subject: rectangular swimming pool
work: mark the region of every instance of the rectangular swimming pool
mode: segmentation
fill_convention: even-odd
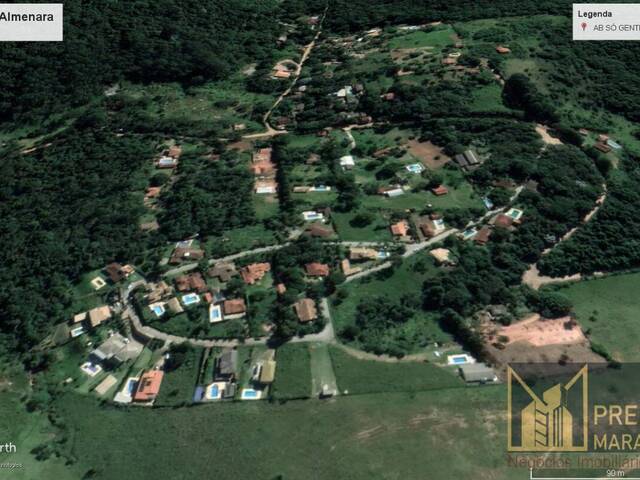
[[[200,302],[200,298],[198,294],[192,293],[182,296],[182,301],[185,306],[188,306]]]

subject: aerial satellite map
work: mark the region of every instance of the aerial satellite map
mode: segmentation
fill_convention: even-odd
[[[0,13],[0,480],[308,480],[485,480],[640,479],[640,3],[573,3],[562,0],[70,0],[59,3],[2,3]]]

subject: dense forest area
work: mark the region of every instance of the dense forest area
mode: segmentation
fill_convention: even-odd
[[[179,82],[191,85],[224,78],[244,64],[270,54],[275,41],[277,24],[274,20],[275,1],[248,2],[241,0],[220,0],[205,3],[197,0],[172,0],[112,2],[68,0],[64,2],[64,42],[1,43],[0,48],[0,80],[3,86],[0,96],[0,121],[14,121],[27,117],[41,118],[64,107],[81,105],[102,91],[103,87],[124,78],[135,82]]]
[[[597,271],[609,272],[622,269],[635,268],[640,266],[640,223],[637,212],[640,208],[640,173],[637,168],[638,159],[629,159],[625,168],[628,174],[612,174],[609,183],[609,192],[605,203],[598,213],[596,219],[583,227],[569,240],[562,243],[549,254],[541,259],[539,266],[542,273],[551,276],[562,276],[577,273],[590,274]]]
[[[165,208],[160,220],[163,232],[171,239],[178,240],[199,234],[204,236],[221,235],[224,230],[245,226],[255,221],[255,214],[252,200],[253,178],[235,150],[223,153],[218,161],[213,161],[193,155],[183,158],[180,166],[178,179],[162,198]]]
[[[547,13],[570,15],[572,2],[561,0],[524,1],[510,0],[497,2],[490,0],[468,0],[455,2],[444,0],[424,1],[404,0],[328,0],[287,0],[282,7],[289,12],[310,13],[320,13],[328,3],[329,8],[324,26],[333,31],[343,33],[353,32],[373,27],[405,23],[414,24],[437,21],[461,21],[482,18],[531,15]]]
[[[0,186],[0,236],[3,240],[3,247],[0,251],[0,319],[1,348],[27,351],[41,340],[53,323],[66,319],[63,312],[71,303],[71,285],[83,272],[100,267],[113,260],[129,261],[138,257],[146,248],[148,240],[141,232],[137,224],[143,208],[139,198],[131,194],[144,188],[145,180],[139,173],[152,154],[152,144],[141,139],[119,137],[99,131],[71,129],[48,147],[29,154],[20,154],[11,149],[4,150],[1,170],[3,180]]]

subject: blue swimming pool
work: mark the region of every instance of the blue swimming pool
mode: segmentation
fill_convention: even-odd
[[[199,302],[200,301],[200,297],[196,294],[195,293],[192,293],[185,295],[182,297],[182,301],[184,305],[188,306]]]
[[[219,320],[221,316],[220,314],[220,310],[219,308],[215,308],[211,310],[210,319],[211,321],[215,321]]]
[[[213,385],[210,389],[210,396],[213,398],[217,398],[219,395],[219,390],[217,385]]]
[[[152,307],[152,311],[159,317],[163,315],[165,312],[165,310],[163,306],[161,305],[156,305]]]
[[[132,396],[134,393],[135,392],[138,381],[136,379],[132,378],[133,379],[129,379],[127,384],[126,389],[127,393]]]
[[[242,398],[249,399],[254,399],[259,398],[259,392],[255,390],[251,389],[244,389],[242,393]]]
[[[451,359],[454,364],[463,364],[467,362],[467,361],[465,357],[455,357]]]

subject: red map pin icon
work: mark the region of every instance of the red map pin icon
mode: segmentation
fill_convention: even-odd
[[[585,31],[586,27],[587,27],[587,23],[586,22],[582,22],[581,25],[583,31]]]

